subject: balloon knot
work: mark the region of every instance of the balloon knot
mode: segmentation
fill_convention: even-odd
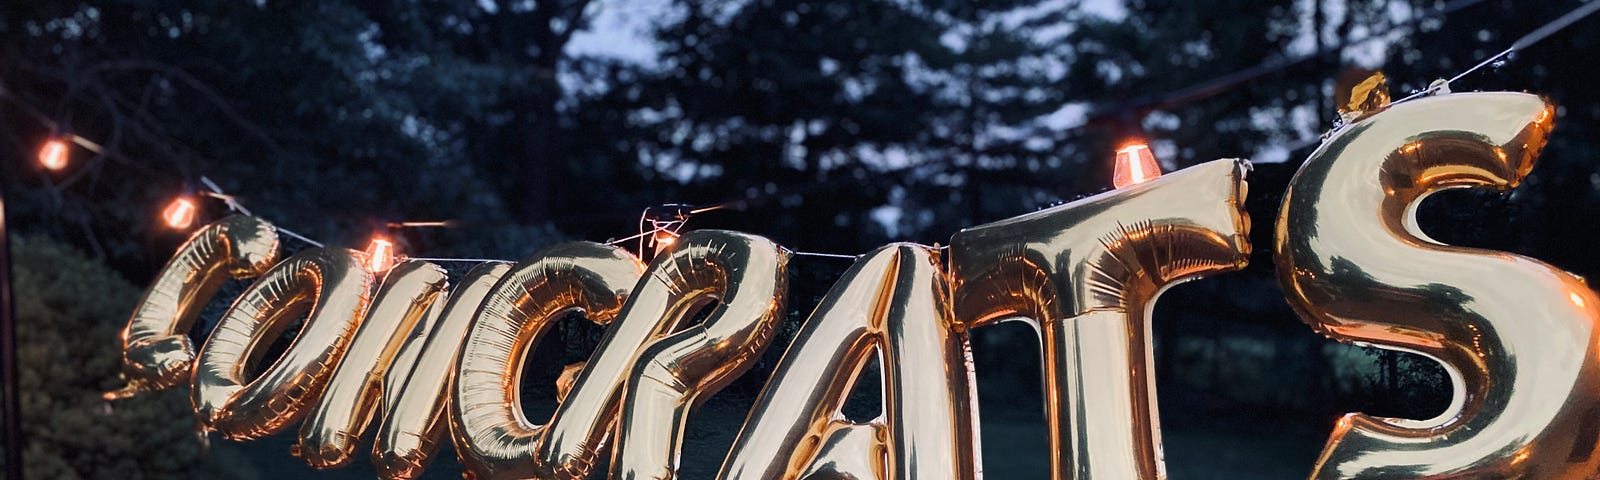
[[[122,400],[136,396],[143,391],[142,382],[135,380],[127,382],[129,383],[120,389],[104,392],[101,396],[103,400],[110,401]]]

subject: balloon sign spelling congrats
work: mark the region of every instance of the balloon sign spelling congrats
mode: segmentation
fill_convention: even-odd
[[[152,285],[124,333],[125,389],[107,394],[114,398],[190,382],[200,424],[235,439],[260,438],[305,419],[296,453],[318,469],[346,465],[373,421],[380,423],[371,455],[381,478],[418,477],[445,438],[452,440],[470,478],[582,479],[601,469],[618,478],[675,478],[685,420],[695,405],[743,373],[769,346],[785,303],[788,251],[761,237],[726,231],[690,231],[647,265],[616,247],[582,242],[553,246],[514,266],[490,261],[471,272],[453,290],[439,267],[411,259],[385,271],[359,251],[310,249],[272,266],[278,247],[272,225],[251,217],[229,217],[198,231]],[[1243,268],[1249,254],[1245,162],[1221,159],[1162,176],[1147,149],[1123,149],[1117,190],[955,234],[946,260],[935,250],[909,243],[886,246],[859,258],[799,329],[722,465],[718,479],[978,479],[982,470],[968,331],[1004,320],[1036,325],[1042,340],[1053,478],[1089,480],[1165,478],[1151,364],[1150,313],[1161,290],[1182,281]],[[1290,186],[1275,232],[1279,275],[1291,303],[1312,327],[1333,338],[1429,355],[1450,370],[1456,397],[1445,414],[1432,420],[1381,419],[1353,413],[1340,421],[1313,473],[1313,478],[1594,478],[1600,468],[1600,299],[1580,279],[1530,258],[1438,244],[1421,233],[1413,217],[1416,203],[1439,188],[1511,188],[1527,174],[1551,127],[1552,107],[1533,95],[1500,93],[1443,95],[1365,113],[1315,151]],[[539,424],[524,418],[518,396],[522,363],[556,319],[572,311],[608,328],[591,359],[565,368],[555,415]],[[224,278],[262,277],[235,302],[197,356],[181,333]],[[883,416],[865,423],[846,420],[839,411],[870,357],[883,363]],[[295,317],[309,316],[289,350],[252,382],[242,376]],[[705,323],[684,328],[686,319],[707,304],[714,307]]]

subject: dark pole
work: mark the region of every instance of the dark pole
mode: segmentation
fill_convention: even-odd
[[[5,451],[5,479],[21,480],[23,476],[22,456],[23,451],[19,383],[18,379],[14,312],[12,300],[12,272],[10,263],[9,236],[5,214],[3,193],[0,193],[0,378],[4,382],[2,408]]]

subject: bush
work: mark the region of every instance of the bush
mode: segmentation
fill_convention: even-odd
[[[193,430],[193,414],[184,388],[144,395],[112,404],[101,399],[100,393],[119,386],[120,329],[138,302],[140,290],[105,266],[59,243],[43,238],[21,238],[13,242],[13,280],[17,319],[19,370],[25,444],[25,467],[28,478],[74,479],[85,478],[162,479],[207,478],[256,478],[247,463],[235,458],[219,458],[221,452],[208,455]]]

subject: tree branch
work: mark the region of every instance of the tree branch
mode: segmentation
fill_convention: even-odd
[[[269,147],[277,154],[284,149],[261,128],[235,110],[224,97],[202,81],[181,68],[153,61],[132,59],[103,62],[88,69],[85,73],[91,75],[101,71],[138,70],[151,70],[169,75],[181,81],[199,93],[207,100],[214,105],[228,118]]]

